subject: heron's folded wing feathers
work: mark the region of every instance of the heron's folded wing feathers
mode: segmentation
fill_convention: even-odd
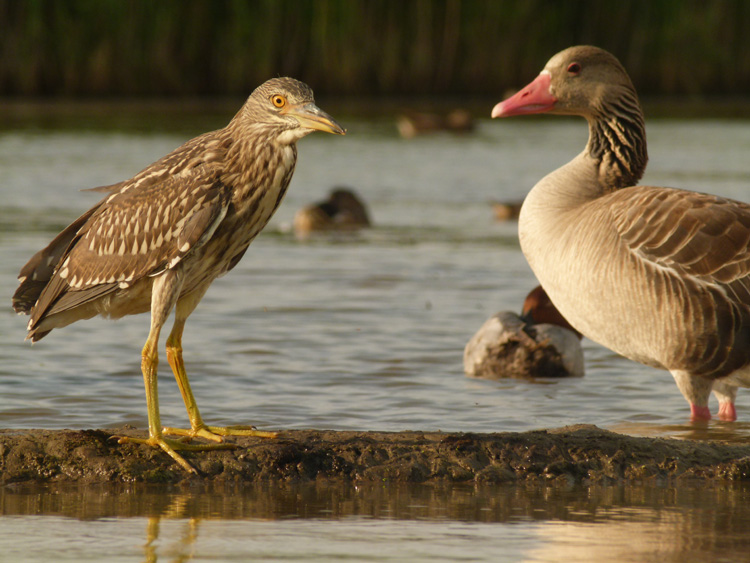
[[[20,284],[12,298],[12,306],[17,313],[29,313],[47,284],[51,279],[62,257],[67,251],[80,228],[85,224],[101,204],[100,202],[72,223],[52,240],[48,246],[34,254],[21,270],[18,277]]]
[[[107,198],[93,211],[88,219],[75,233],[50,282],[42,292],[32,314],[32,324],[43,317],[78,306],[119,288],[125,289],[144,277],[154,275],[177,264],[192,251],[208,240],[228,209],[230,198],[229,190],[218,180],[216,170],[210,166],[199,166],[179,176],[154,177],[153,182],[142,182],[132,189],[121,189]]]

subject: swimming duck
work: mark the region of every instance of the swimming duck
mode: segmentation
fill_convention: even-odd
[[[584,372],[583,354],[580,342],[581,335],[571,327],[554,306],[542,288],[538,286],[531,291],[526,298],[520,316],[510,311],[502,311],[489,318],[467,344],[464,351],[464,370],[467,376],[495,379],[506,378],[521,378],[582,376]]]
[[[433,113],[425,113],[409,112],[398,116],[397,121],[397,128],[401,136],[406,139],[410,139],[420,135],[440,132],[467,133],[473,131],[475,127],[474,121],[471,115],[468,111],[461,109],[456,109],[445,115]]]
[[[371,226],[370,218],[364,203],[350,188],[339,187],[332,190],[327,200],[303,207],[295,213],[293,225],[295,233],[298,237],[304,238],[313,232],[328,231],[352,231]]]
[[[522,201],[491,201],[490,204],[496,221],[506,221],[517,220],[519,216],[522,203]]]

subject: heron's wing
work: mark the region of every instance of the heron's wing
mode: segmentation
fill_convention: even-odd
[[[114,184],[82,189],[81,191],[91,192],[110,193],[116,192],[120,190],[126,182],[120,182]]]
[[[42,292],[32,312],[32,325],[45,316],[73,308],[120,288],[126,288],[141,279],[177,265],[187,254],[208,240],[227,212],[230,200],[229,190],[219,181],[216,167],[203,165],[192,168],[180,175],[153,175],[149,181],[141,181],[129,188],[125,186],[101,202],[82,226],[74,234],[51,279]]]
[[[21,270],[18,277],[20,284],[12,298],[12,306],[17,313],[29,313],[39,297],[41,293],[52,277],[57,266],[81,227],[85,224],[101,204],[101,202],[85,213],[54,238],[48,246],[34,254]]]

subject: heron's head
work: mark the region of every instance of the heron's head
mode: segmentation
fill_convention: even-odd
[[[330,115],[320,109],[315,103],[312,89],[304,83],[290,77],[282,77],[268,80],[257,88],[248,99],[240,113],[242,121],[278,128],[282,134],[292,142],[316,130],[336,134],[344,135],[345,131]]]

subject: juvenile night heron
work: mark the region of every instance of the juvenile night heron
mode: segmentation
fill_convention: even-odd
[[[226,127],[194,138],[128,180],[101,189],[110,194],[61,232],[48,246],[35,254],[19,273],[20,284],[12,299],[15,312],[30,314],[27,339],[37,341],[56,328],[99,315],[114,318],[151,311],[151,328],[142,353],[141,365],[145,383],[149,428],[149,439],[120,438],[120,442],[131,441],[160,447],[186,470],[196,472],[177,451],[234,447],[230,444],[187,444],[191,437],[200,437],[219,443],[227,435],[275,436],[249,428],[207,426],[199,413],[183,363],[181,340],[186,321],[214,280],[236,266],[257,234],[261,231],[279,205],[290,182],[297,158],[296,141],[316,130],[343,135],[346,131],[314,103],[313,92],[306,84],[290,78],[274,78],[258,87]],[[161,329],[174,309],[175,321],[166,343],[167,357],[183,397],[190,421],[191,429],[161,428],[157,389],[158,341]],[[170,440],[165,434],[184,436]]]

